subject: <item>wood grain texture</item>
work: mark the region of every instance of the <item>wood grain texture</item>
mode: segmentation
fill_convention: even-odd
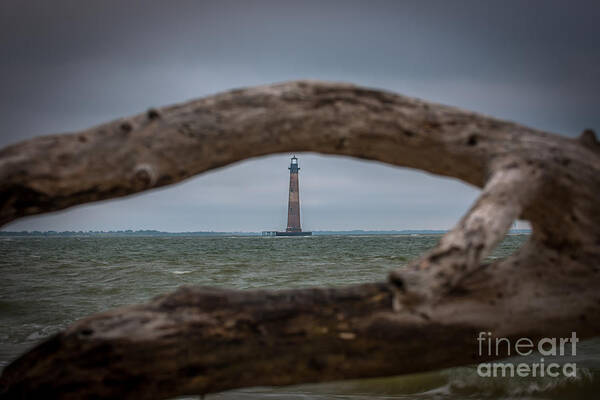
[[[574,330],[581,339],[600,334],[600,215],[600,147],[593,132],[587,131],[578,139],[570,139],[482,115],[394,94],[345,84],[301,81],[231,91],[178,105],[163,107],[77,133],[40,137],[0,150],[0,223],[6,223],[23,216],[62,209],[82,203],[122,196],[177,182],[202,172],[251,157],[281,152],[304,151],[344,155],[418,169],[462,180],[483,189],[480,197],[452,231],[444,236],[437,247],[405,267],[391,272],[386,282],[334,289],[324,288],[277,291],[239,291],[186,287],[142,305],[113,310],[83,319],[16,360],[2,372],[0,393],[6,398],[30,398],[43,393],[46,398],[165,398],[185,394],[199,394],[255,385],[276,385],[400,374],[478,362],[476,332],[488,330],[501,337],[569,336]],[[534,234],[515,255],[488,265],[482,262],[509,229],[515,218],[529,220]]]

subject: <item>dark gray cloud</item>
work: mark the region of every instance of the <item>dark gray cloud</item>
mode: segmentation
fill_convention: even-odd
[[[71,1],[61,0],[29,2],[6,0],[0,3],[0,108],[0,145],[43,134],[80,129],[157,105],[162,105],[237,87],[303,78],[349,81],[467,108],[571,136],[587,127],[598,128],[600,120],[595,101],[600,89],[600,55],[597,30],[600,8],[598,1],[237,1]],[[311,177],[306,164],[305,191],[324,203],[306,201],[304,219],[320,229],[333,225],[350,227],[407,226],[407,217],[386,220],[385,213],[366,212],[383,204],[385,196],[362,197],[355,185],[369,181],[372,192],[398,196],[395,210],[410,206],[419,217],[409,227],[447,225],[471,200],[475,192],[454,182],[450,191],[460,204],[428,203],[428,184],[435,188],[443,180],[429,181],[421,175],[395,169],[388,178],[405,187],[397,193],[388,193],[389,181],[373,180],[384,166],[336,158],[308,157],[307,162],[324,163],[323,171],[354,170],[361,181],[333,174],[346,185],[337,189],[348,195],[347,211],[322,200],[335,195],[315,188],[332,177],[323,172]],[[160,191],[143,196],[89,207],[56,216],[29,219],[13,226],[111,227],[123,221],[135,228],[139,226],[191,229],[183,211],[171,218],[142,216],[126,220],[106,217],[115,213],[137,215],[142,211],[130,209],[129,204],[143,204],[154,215],[169,197]],[[206,197],[181,208],[197,214],[212,229],[260,229],[257,221],[267,221],[272,209],[259,213],[260,191],[256,190],[255,219],[248,219],[238,227],[233,225],[248,214],[241,203],[229,204],[230,219],[208,211],[210,202],[220,197],[223,208],[227,191],[218,181],[245,181],[240,167],[216,172],[217,178],[202,177],[173,190],[184,190],[181,196],[193,199],[202,182],[215,188],[213,200]],[[281,158],[270,158],[268,169],[257,160],[247,163],[263,172],[281,167]],[[341,213],[365,213],[364,220],[342,221]],[[406,193],[414,193],[417,199],[411,203]]]

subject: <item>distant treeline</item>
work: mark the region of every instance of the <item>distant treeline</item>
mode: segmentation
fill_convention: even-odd
[[[164,232],[156,230],[124,230],[120,231],[23,231],[14,232],[8,231],[0,231],[0,236],[49,237],[71,237],[94,236],[118,237],[125,236],[260,236],[262,232],[220,232],[210,231],[188,232]],[[313,231],[313,235],[387,235],[400,234],[398,235],[423,234],[443,234],[447,232],[446,230],[351,230],[347,231]],[[532,232],[527,229],[511,229],[510,234],[529,234]]]
[[[0,231],[0,236],[55,236],[59,237],[82,236],[230,236],[234,235],[239,236],[259,236],[261,233],[253,232],[215,232],[211,231],[189,232],[164,232],[156,230],[123,230],[121,231],[36,231],[22,231],[16,232],[4,231]]]
[[[313,231],[313,235],[375,235],[398,234],[443,234],[447,232],[447,230],[351,230],[347,231]]]
[[[350,230],[346,231],[313,231],[313,235],[409,235],[413,234],[426,235],[438,235],[444,234],[448,232],[448,230]],[[509,233],[512,234],[530,234],[532,230],[526,229],[511,229]]]

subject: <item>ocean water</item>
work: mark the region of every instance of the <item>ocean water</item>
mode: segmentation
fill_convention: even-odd
[[[402,266],[436,244],[440,235],[379,235],[370,236],[255,237],[0,237],[0,267],[2,282],[0,292],[0,369],[27,349],[84,316],[118,306],[139,303],[183,285],[207,285],[241,289],[262,288],[274,289],[316,286],[334,286],[384,280],[390,269]],[[303,385],[280,388],[253,388],[208,395],[206,399],[280,399],[285,400],[308,399],[506,399],[522,398],[543,399],[594,399],[600,391],[600,339],[580,342],[577,348],[577,378],[481,378],[473,366],[398,377]],[[520,247],[527,239],[527,235],[508,235],[490,258],[506,257]]]

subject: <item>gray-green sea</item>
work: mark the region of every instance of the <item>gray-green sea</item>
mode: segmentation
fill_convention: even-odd
[[[262,288],[275,289],[317,286],[336,286],[384,280],[390,269],[402,266],[436,244],[440,235],[369,235],[365,236],[262,237],[18,237],[0,237],[0,368],[32,346],[84,316],[114,307],[142,302],[183,285],[206,285],[241,289]],[[304,385],[280,388],[253,388],[209,395],[207,399],[399,399],[504,399],[521,398],[544,399],[593,399],[600,388],[597,383],[600,372],[600,340],[589,340],[578,344],[577,351],[577,378],[483,378],[478,376],[475,366],[448,369],[429,373],[387,378]],[[525,235],[508,235],[490,258],[504,257],[515,251],[529,237]]]

